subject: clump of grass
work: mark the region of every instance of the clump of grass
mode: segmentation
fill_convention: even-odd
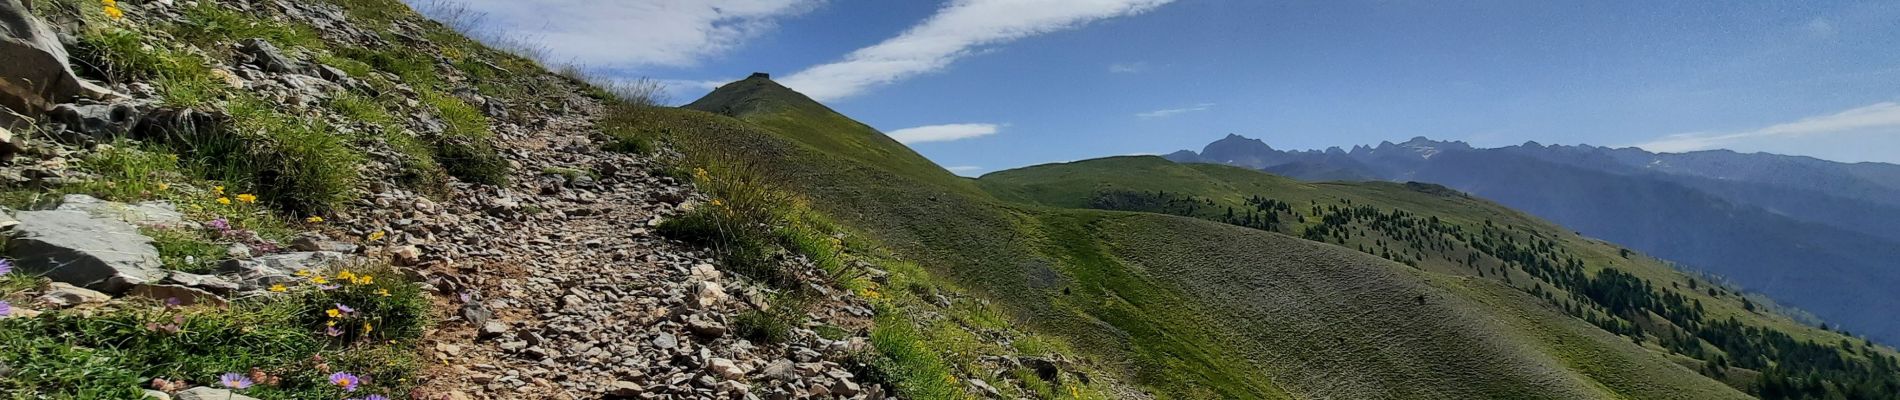
[[[696,169],[693,173],[693,180],[698,188],[711,196],[712,200],[679,217],[665,221],[659,228],[662,233],[684,241],[713,247],[728,268],[740,274],[782,287],[795,287],[795,278],[772,258],[777,242],[776,228],[785,222],[790,195],[778,189],[750,164],[737,158],[703,164],[709,167]]]
[[[734,332],[740,337],[759,343],[784,343],[791,339],[791,332],[795,325],[802,320],[802,312],[795,310],[785,313],[786,307],[777,307],[775,312],[752,310],[745,311],[734,317]]]
[[[192,273],[205,273],[216,269],[218,261],[226,257],[228,247],[209,240],[199,234],[180,229],[169,228],[143,229],[142,233],[151,238],[159,253],[162,264],[165,269]]]
[[[356,94],[342,94],[330,100],[329,107],[351,120],[362,122],[372,127],[364,139],[379,138],[401,156],[398,161],[400,170],[396,175],[399,182],[424,193],[440,195],[447,192],[447,172],[436,160],[434,150],[420,139],[408,133],[390,113],[386,105],[376,100]]]
[[[248,98],[241,98],[229,103],[230,130],[239,144],[211,146],[233,152],[224,154],[195,152],[209,177],[253,189],[259,196],[292,212],[312,214],[330,210],[351,198],[358,178],[356,167],[362,163],[362,155],[349,147],[327,123],[296,118],[280,113],[264,102]]]
[[[867,363],[878,372],[873,376],[879,376],[905,398],[963,398],[962,382],[953,374],[949,364],[938,353],[928,346],[920,331],[898,310],[886,305],[879,305],[871,338],[871,343],[880,355]]]
[[[213,2],[201,2],[185,8],[185,18],[180,29],[171,29],[182,40],[204,47],[209,47],[220,42],[251,38],[260,38],[288,51],[294,51],[299,47],[316,45],[320,41],[314,30],[302,24],[286,24],[266,19],[259,19]]]
[[[439,163],[444,166],[449,174],[465,181],[491,185],[501,185],[507,182],[510,167],[508,161],[499,154],[491,142],[493,136],[486,116],[472,106],[453,96],[432,90],[422,90],[420,94],[424,102],[434,109],[447,128],[434,140],[435,152]]]
[[[669,134],[668,128],[641,123],[640,119],[645,117],[639,110],[637,105],[616,104],[600,125],[608,139],[603,148],[609,151],[646,155],[653,154],[657,149],[655,141]]]

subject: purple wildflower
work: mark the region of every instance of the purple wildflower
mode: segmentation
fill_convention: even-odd
[[[325,331],[326,335],[334,337],[341,336],[343,332],[337,328],[333,326],[327,327]]]
[[[472,301],[472,296],[470,292],[464,291],[459,294],[459,300],[464,303],[468,303]]]
[[[10,303],[0,299],[0,317],[6,316],[11,313],[11,308]]]
[[[359,398],[353,398],[348,400],[389,400],[389,398],[384,396],[375,394],[372,394],[365,397]]]
[[[13,268],[12,262],[10,260],[0,259],[0,275],[10,273]]]
[[[352,308],[347,306],[340,303],[337,303],[335,308],[340,311],[344,314],[350,314],[356,311]]]
[[[212,228],[222,233],[230,230],[230,226],[228,221],[224,218],[220,217],[209,222],[207,225]]]
[[[340,285],[319,285],[319,289],[327,291],[330,290],[334,290],[340,288]]]
[[[347,391],[356,391],[361,381],[358,376],[345,372],[336,372],[328,376],[328,382],[332,384],[340,387]]]
[[[227,388],[236,389],[244,389],[251,386],[255,383],[250,379],[238,373],[227,373],[220,375],[219,380],[220,384]]]

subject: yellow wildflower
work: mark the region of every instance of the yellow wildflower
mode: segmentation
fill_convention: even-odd
[[[340,310],[334,308],[326,310],[326,314],[332,318],[337,318],[341,317],[342,313]]]
[[[295,271],[294,275],[301,277],[307,277],[311,275],[312,273],[308,270],[303,270],[302,269]]]
[[[386,232],[379,230],[371,233],[367,236],[367,240],[372,241],[376,241],[380,240],[386,236]]]
[[[377,294],[383,297],[390,297],[391,293],[386,289],[378,289]]]
[[[157,184],[157,189],[161,191],[164,191],[169,190],[170,186],[169,184],[161,182]]]
[[[218,194],[221,195],[224,193],[225,187],[221,185],[218,185],[213,187],[214,194]]]
[[[319,216],[310,216],[305,219],[306,222],[311,223],[320,223],[325,222],[323,218]]]
[[[220,204],[224,205],[228,205],[232,203],[230,199],[226,197],[220,197],[215,200]]]
[[[104,13],[109,17],[116,20],[124,18],[123,11],[117,7],[112,5],[108,5],[103,8]]]
[[[713,206],[716,207],[720,207],[724,205],[724,203],[719,199],[714,199],[709,203]]]
[[[318,284],[327,284],[328,280],[326,277],[318,275],[320,276],[312,276],[310,279],[313,283]]]
[[[269,289],[269,291],[282,293],[287,291],[287,289],[284,285],[280,284],[273,284]]]
[[[366,321],[363,325],[363,335],[367,335],[373,331],[373,328],[371,324],[367,322]]]
[[[353,272],[346,270],[340,271],[337,275],[337,279],[342,280],[354,280],[356,276]]]
[[[239,194],[235,197],[238,201],[246,203],[252,203],[256,202],[257,198],[254,194]]]
[[[326,326],[335,326],[337,322],[337,321],[333,319],[331,320],[326,321]],[[335,310],[330,310],[333,311],[337,311]]]
[[[356,278],[353,282],[359,285],[369,285],[373,283],[373,277],[368,275],[363,275]]]

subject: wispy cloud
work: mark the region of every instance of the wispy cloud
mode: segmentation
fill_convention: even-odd
[[[1137,73],[1147,71],[1149,68],[1149,64],[1145,62],[1130,62],[1126,63],[1117,63],[1109,65],[1108,70],[1112,73]]]
[[[1184,107],[1164,109],[1142,112],[1134,114],[1136,117],[1144,119],[1163,118],[1190,112],[1204,111],[1212,108],[1216,104],[1212,103],[1200,103],[1193,105]]]
[[[872,46],[859,49],[845,56],[842,61],[815,66],[781,79],[780,83],[821,101],[840,99],[854,95],[876,86],[943,69],[956,60],[993,46],[1024,38],[1077,27],[1093,21],[1143,13],[1173,0],[954,0],[927,19],[899,35]]]
[[[958,175],[966,176],[970,176],[971,174],[985,170],[985,168],[978,166],[953,166],[944,168],[947,170]]]
[[[675,67],[692,65],[707,57],[721,54],[774,27],[778,19],[797,15],[816,7],[823,0],[608,0],[404,0],[437,18],[454,19],[488,35],[502,37],[546,50],[550,62],[578,64],[596,68]]]
[[[1647,150],[1661,152],[1678,152],[1713,149],[1739,141],[1754,139],[1791,138],[1809,136],[1879,131],[1900,134],[1900,103],[1883,102],[1826,115],[1809,117],[1792,122],[1779,124],[1748,131],[1724,133],[1714,132],[1699,132],[1670,135],[1636,146]]]
[[[997,124],[979,123],[966,123],[962,124],[953,124],[931,125],[900,129],[888,132],[888,136],[901,143],[908,144],[959,140],[991,135],[999,133],[1001,126]]]

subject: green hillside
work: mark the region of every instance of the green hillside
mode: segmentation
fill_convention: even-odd
[[[1143,213],[1085,210],[1077,204],[1033,204],[1023,191],[998,190],[992,197],[881,135],[760,76],[727,85],[688,107],[723,115],[684,110],[652,110],[643,118],[652,130],[669,132],[691,152],[726,152],[728,159],[757,163],[819,212],[903,259],[921,265],[922,280],[969,291],[1001,308],[1015,325],[1064,343],[1080,369],[1101,372],[1163,398],[1739,398],[1745,395],[1622,338],[1606,333],[1494,281],[1421,271],[1398,263],[1292,237],[1191,218]],[[937,318],[937,309],[892,309],[917,321]]]
[[[1296,236],[1378,256],[1440,274],[1492,281],[1542,300],[1537,301],[1677,359],[1708,376],[1769,398],[1799,398],[1804,393],[1841,393],[1850,398],[1867,398],[1876,393],[1891,393],[1896,377],[1891,351],[1839,333],[1803,325],[1770,310],[1772,305],[1679,271],[1664,262],[1590,239],[1521,213],[1435,185],[1408,183],[1306,183],[1243,168],[1206,164],[1178,164],[1156,157],[1116,157],[995,172],[979,179],[979,185],[1003,199],[1057,206],[1152,212],[1188,216]],[[1796,387],[1820,380],[1838,387]]]

